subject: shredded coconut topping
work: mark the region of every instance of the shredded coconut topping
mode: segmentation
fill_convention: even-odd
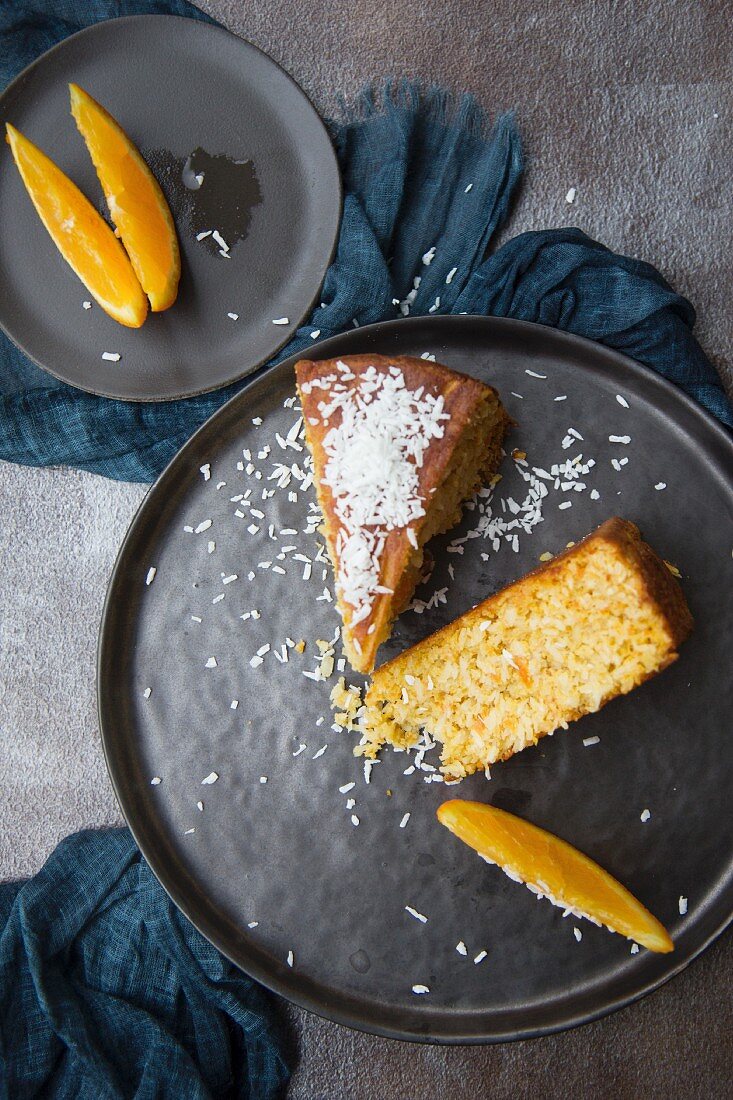
[[[431,442],[444,434],[443,421],[450,418],[444,411],[443,397],[424,392],[423,386],[413,392],[407,388],[403,373],[394,366],[386,375],[369,366],[354,389],[335,384],[318,408],[325,423],[338,414],[337,421],[324,438],[323,444],[327,459],[323,479],[333,495],[339,527],[337,550],[340,561],[340,584],[342,599],[353,608],[352,625],[369,616],[374,595],[382,590],[379,584],[382,552],[389,531],[407,527],[425,514],[424,501],[419,492],[419,471]],[[346,364],[337,363],[342,374],[350,374]]]

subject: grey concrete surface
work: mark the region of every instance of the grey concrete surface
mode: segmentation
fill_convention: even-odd
[[[580,0],[572,5],[531,0],[424,0],[421,5],[257,0],[209,0],[201,6],[283,63],[325,113],[334,112],[338,93],[350,97],[368,80],[394,74],[416,76],[472,91],[491,112],[514,106],[525,140],[528,166],[522,194],[507,233],[574,223],[611,246],[651,261],[698,306],[700,339],[728,382],[733,382],[733,307],[730,302],[733,262],[730,249],[732,88],[730,3],[675,0]],[[145,490],[72,471],[0,467],[0,879],[29,874],[38,868],[60,837],[80,827],[116,823],[121,819],[104,769],[96,721],[94,685],[96,632],[108,576],[121,538]],[[647,1000],[575,1032],[535,1041],[489,1048],[416,1047],[360,1035],[284,1005],[298,1059],[290,1100],[434,1100],[486,1097],[727,1097],[733,1094],[733,937],[729,933],[687,971]],[[575,206],[564,203],[570,186],[578,188]]]

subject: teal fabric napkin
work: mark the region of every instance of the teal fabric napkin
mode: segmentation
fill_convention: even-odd
[[[221,955],[183,916],[158,883],[126,829],[78,832],[63,841],[35,877],[26,882],[0,885],[0,1099],[11,1100],[46,1097],[61,1100],[271,1100],[282,1095],[289,1076],[283,1038],[276,1025],[270,995]]]

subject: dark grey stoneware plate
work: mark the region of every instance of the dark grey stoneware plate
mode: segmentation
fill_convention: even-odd
[[[341,210],[341,189],[337,161],[324,125],[303,92],[287,74],[257,48],[219,27],[174,16],[127,17],[94,25],[61,42],[23,72],[0,97],[0,126],[10,120],[64,169],[91,200],[105,210],[94,168],[69,111],[68,81],[79,83],[113,113],[149,160],[171,202],[182,250],[182,275],[177,303],[167,312],[149,315],[141,330],[128,330],[111,319],[95,304],[87,311],[81,305],[90,295],[58,253],[31,205],[4,141],[0,155],[0,325],[34,362],[69,384],[103,395],[133,400],[164,400],[205,392],[246,376],[284,345],[315,302],[335,246]],[[230,248],[230,259],[221,256],[211,237],[197,240],[197,232],[218,228]],[[188,183],[203,172],[202,187],[193,191],[182,182],[182,169],[192,153]],[[102,361],[103,351],[120,353],[120,362]],[[288,325],[272,324],[287,316]]]
[[[122,548],[109,589],[99,651],[100,720],[109,767],[124,814],[153,870],[187,916],[231,959],[275,991],[338,1022],[389,1036],[427,1041],[476,1042],[532,1036],[587,1021],[633,1000],[678,972],[722,930],[733,913],[733,855],[730,645],[733,628],[733,443],[709,417],[665,381],[610,350],[547,328],[509,320],[440,317],[395,321],[348,333],[308,350],[313,358],[360,352],[436,354],[438,360],[495,384],[518,423],[509,443],[540,468],[582,454],[596,459],[583,492],[549,492],[542,522],[519,540],[519,552],[477,537],[465,543],[463,555],[446,552],[452,536],[437,541],[435,573],[420,595],[447,587],[447,602],[421,615],[407,610],[379,658],[385,659],[536,565],[543,551],[556,552],[614,513],[631,518],[663,556],[678,565],[697,626],[676,664],[640,689],[501,765],[450,788],[403,773],[412,758],[386,751],[365,785],[362,764],[352,756],[353,735],[330,731],[328,684],[314,683],[300,673],[314,667],[315,639],[331,639],[338,622],[334,605],[319,597],[332,582],[316,568],[307,582],[295,553],[314,558],[318,538],[302,533],[313,489],[288,497],[297,482],[259,502],[273,462],[302,463],[303,454],[280,446],[298,413],[282,403],[295,393],[291,360],[257,379],[206,423],[169,466],[142,505]],[[595,858],[631,889],[670,928],[677,950],[666,956],[630,952],[629,941],[562,913],[485,863],[435,822],[435,810],[446,796],[489,800],[557,833]],[[254,669],[249,661],[264,645],[281,645],[286,637],[309,644],[282,665],[270,650]],[[510,457],[494,496],[522,500],[526,489]],[[235,516],[248,487],[260,516]],[[246,448],[263,480],[237,469]],[[571,426],[584,438],[563,450],[562,442]],[[460,531],[476,528],[476,512],[467,511]],[[429,917],[424,925],[405,912],[407,904]],[[631,436],[629,444],[611,444],[608,435]],[[688,913],[679,915],[679,897],[688,897]],[[412,985],[426,984],[430,994],[414,995]],[[214,785],[201,785],[212,770],[220,777]],[[239,618],[255,608],[261,618]]]

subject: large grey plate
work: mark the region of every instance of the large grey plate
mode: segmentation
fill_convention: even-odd
[[[92,201],[104,208],[94,168],[69,111],[68,82],[77,81],[111,111],[148,158],[170,199],[182,250],[182,274],[178,299],[169,311],[150,315],[140,330],[125,329],[95,305],[85,312],[81,303],[91,297],[57,251],[33,209],[5,144],[0,155],[0,324],[20,348],[41,367],[74,386],[103,395],[134,400],[169,400],[218,388],[250,373],[285,344],[315,302],[335,246],[341,209],[341,176],[325,126],[299,86],[265,54],[222,28],[190,19],[149,15],[101,22],[64,40],[27,68],[0,96],[0,126],[10,120],[64,169]],[[197,240],[197,230],[222,228],[206,222],[207,215],[249,225],[245,235],[224,259],[209,238]],[[199,154],[193,171],[206,170],[200,194],[194,197],[181,181],[183,162],[199,147],[212,156],[251,162],[256,178]],[[119,363],[102,360],[104,350],[122,355]],[[272,324],[287,316],[288,325]]]
[[[278,546],[295,544],[312,559],[317,536],[278,535],[283,528],[302,532],[313,490],[288,499],[292,486],[260,504],[266,518],[237,518],[231,498],[251,487],[259,497],[273,461],[302,462],[303,455],[278,445],[297,416],[282,403],[295,392],[291,361],[255,381],[212,418],[181,451],[144,502],[121,551],[109,589],[99,651],[100,720],[109,767],[125,816],[157,876],[191,920],[229,957],[278,993],[342,1023],[401,1038],[466,1042],[525,1037],[576,1024],[614,1009],[658,985],[686,965],[729,921],[733,907],[733,856],[730,646],[733,623],[733,445],[723,430],[672,386],[618,354],[567,334],[516,321],[466,317],[399,320],[346,334],[308,350],[315,357],[356,352],[435,353],[439,360],[496,384],[518,424],[510,443],[544,469],[582,453],[596,461],[583,492],[551,492],[534,532],[494,553],[489,540],[470,539],[461,554],[447,553],[448,536],[436,546],[436,572],[421,594],[447,587],[447,602],[428,612],[402,614],[384,659],[536,565],[544,550],[556,552],[615,512],[636,521],[659,552],[678,565],[697,626],[676,664],[642,688],[494,769],[450,788],[404,773],[409,758],[386,751],[368,786],[352,753],[353,735],[329,730],[328,687],[301,676],[313,663],[314,640],[331,638],[338,621],[319,568],[306,583],[292,551],[278,562]],[[560,834],[613,872],[669,927],[677,948],[672,955],[631,954],[629,941],[563,915],[485,864],[435,822],[436,806],[456,793],[511,809]],[[253,669],[249,659],[264,645],[287,637],[308,640],[306,653],[280,665],[271,652]],[[525,487],[511,458],[504,460],[497,496],[522,501]],[[262,482],[236,468],[245,448],[263,474]],[[565,449],[561,443],[571,427],[584,437]],[[477,527],[476,512],[467,511],[461,532]],[[424,925],[405,912],[408,904],[429,918]],[[213,525],[198,534],[183,531],[210,519]],[[629,444],[611,444],[608,435],[631,436]],[[214,769],[220,777],[214,786],[200,783]],[[688,897],[688,915],[678,913],[679,896]],[[412,994],[415,983],[429,985],[429,995]],[[145,584],[150,565],[158,568],[151,586]],[[286,574],[258,566],[269,559]],[[238,617],[255,608],[260,619]],[[210,462],[210,481],[198,471]]]

